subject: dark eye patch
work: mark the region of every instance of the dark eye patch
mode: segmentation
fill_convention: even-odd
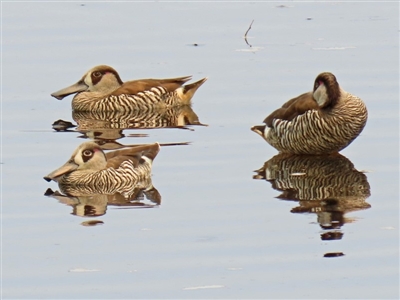
[[[87,149],[83,151],[82,154],[82,159],[85,163],[86,162],[93,157],[94,153],[92,150]]]
[[[95,71],[91,73],[91,78],[93,85],[97,84],[101,79],[103,75],[104,74],[100,71]]]

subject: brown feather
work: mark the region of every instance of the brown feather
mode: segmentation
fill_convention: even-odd
[[[129,160],[133,162],[134,166],[137,167],[139,163],[142,156],[144,155],[152,159],[156,156],[159,151],[159,144],[147,144],[145,145],[139,145],[134,147],[130,147],[126,149],[117,150],[110,152],[106,153],[107,164],[107,168],[112,167],[116,169],[120,166],[122,162]]]
[[[108,160],[107,161],[107,168],[109,168],[111,167],[115,169],[118,169],[123,162],[126,161],[130,160],[133,164],[135,168],[136,167],[139,165],[140,156],[138,153],[137,155],[123,156],[114,157]]]
[[[267,126],[272,127],[273,119],[279,119],[291,121],[292,120],[299,115],[303,114],[309,110],[319,110],[318,103],[314,100],[312,92],[308,92],[303,94],[288,101],[280,108],[271,113],[264,121],[267,125]]]
[[[142,79],[130,81],[125,82],[123,85],[110,94],[116,96],[124,94],[132,95],[149,90],[154,87],[160,86],[165,88],[169,92],[171,92],[182,86],[183,84],[191,79],[191,76],[182,77],[167,79]]]
[[[190,102],[194,94],[197,90],[208,78],[206,77],[204,78],[199,80],[195,82],[184,86],[183,89],[182,94],[180,97],[183,104],[190,104]]]

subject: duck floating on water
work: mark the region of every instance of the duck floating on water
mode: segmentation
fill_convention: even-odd
[[[191,84],[183,85],[193,77],[191,76],[180,77],[167,79],[142,79],[123,82],[116,70],[109,66],[105,65],[101,65],[93,68],[86,73],[77,83],[53,93],[50,95],[60,100],[69,95],[76,94],[72,101],[72,107],[74,111],[115,111],[150,110],[157,108],[171,107],[191,104],[191,99],[197,90],[208,78],[204,78]]]
[[[137,146],[105,153],[98,144],[91,142],[85,142],[78,147],[73,153],[70,159],[62,166],[43,178],[48,181],[54,180],[61,185],[66,185],[83,187],[87,188],[87,192],[94,191],[98,193],[110,194],[114,194],[130,188],[137,183],[142,181],[151,176],[152,163],[160,149],[160,145],[157,143]]]
[[[318,155],[338,152],[346,147],[361,133],[366,124],[368,115],[366,106],[360,98],[345,91],[340,87],[334,75],[328,72],[325,72],[318,75],[314,83],[313,91],[305,93],[288,101],[280,108],[271,113],[264,121],[264,125],[253,126],[251,130],[257,133],[262,137],[272,146],[282,153],[303,154],[307,154]]]

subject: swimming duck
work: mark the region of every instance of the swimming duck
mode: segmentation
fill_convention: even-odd
[[[150,110],[159,107],[170,107],[184,105],[190,105],[192,97],[196,91],[208,78],[204,78],[191,84],[183,85],[193,77],[189,76],[166,79],[142,79],[131,81],[123,82],[116,70],[109,66],[101,65],[93,68],[86,73],[77,83],[53,93],[50,95],[60,100],[71,94],[76,94],[72,101],[72,107],[74,111],[117,111]]]
[[[288,101],[280,108],[271,113],[264,121],[265,125],[254,126],[250,129],[257,133],[261,136],[271,145],[282,153],[303,154],[310,154],[315,155],[335,153],[345,148],[360,134],[367,122],[367,109],[364,103],[360,98],[345,91],[340,87],[334,75],[328,72],[324,72],[317,76],[314,83],[313,91],[305,93]]]
[[[86,187],[88,192],[94,192],[108,194],[113,194],[117,192],[121,192],[121,189],[130,188],[137,183],[151,176],[151,171],[152,163],[159,151],[160,147],[159,143],[137,146],[105,153],[98,144],[91,142],[85,142],[78,147],[73,153],[70,159],[62,166],[43,178],[48,181],[54,180],[61,185],[69,185],[73,186]]]

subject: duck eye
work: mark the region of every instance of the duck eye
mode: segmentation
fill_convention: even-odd
[[[84,149],[83,154],[85,157],[89,157],[93,155],[93,151],[89,150],[85,150]]]
[[[93,76],[97,78],[101,77],[102,75],[103,74],[99,71],[95,71],[94,73],[93,71]]]

